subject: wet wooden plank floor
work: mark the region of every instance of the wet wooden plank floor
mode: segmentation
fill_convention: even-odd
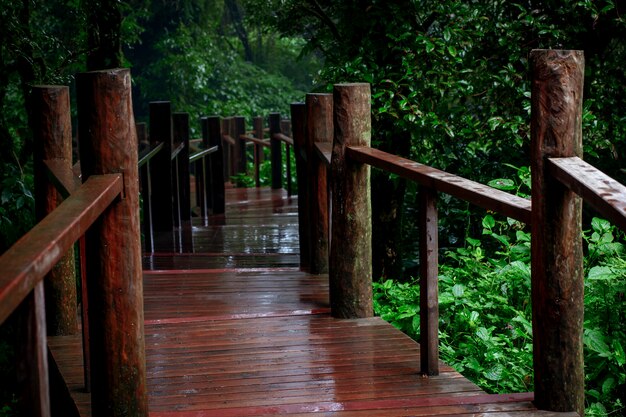
[[[188,237],[157,239],[155,253],[144,256],[145,333],[150,415],[154,417],[235,417],[281,415],[314,417],[381,416],[550,416],[556,414],[535,412],[531,402],[533,394],[488,395],[443,363],[440,376],[426,378],[419,375],[419,345],[380,319],[338,320],[329,316],[327,276],[303,273],[298,269],[297,202],[280,191],[253,190],[229,190],[226,216],[214,218],[206,225],[196,219]],[[80,336],[50,338],[49,346],[81,416],[90,416],[89,395],[84,392]]]

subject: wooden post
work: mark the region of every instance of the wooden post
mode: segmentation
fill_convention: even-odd
[[[231,173],[231,159],[230,155],[231,151],[231,148],[228,142],[222,140],[223,150],[223,158],[224,178],[229,180]],[[231,118],[227,117],[222,119],[221,124],[222,124],[221,129],[223,135],[230,135],[230,122]]]
[[[254,169],[255,187],[259,188],[261,186],[260,175],[260,165],[263,159],[263,147],[255,142],[254,144]],[[264,126],[263,118],[259,116],[254,118],[253,121],[254,135],[257,139],[262,140],[264,135]]]
[[[152,227],[155,232],[172,232],[174,225],[173,189],[171,155],[173,146],[172,139],[172,130],[171,107],[170,102],[164,101],[150,102],[150,143],[154,145],[161,142],[165,145],[158,154],[154,156],[150,164],[152,188],[152,219],[153,223]]]
[[[421,371],[422,375],[439,375],[438,361],[439,359],[438,338],[439,303],[438,298],[438,227],[437,192],[427,187],[421,187],[419,194],[419,248],[420,270],[420,351]]]
[[[328,143],[333,142],[333,98],[331,94],[307,94],[306,100],[307,106],[307,153],[309,158],[307,191],[310,214],[311,264],[311,274],[328,273],[329,223],[327,181],[327,168],[316,154],[315,147],[315,142]]]
[[[145,122],[141,122],[136,124],[137,136],[139,148],[141,151],[142,147],[144,147],[149,145],[148,141],[147,132],[147,126]]]
[[[32,92],[34,149],[35,199],[36,217],[39,222],[57,207],[62,198],[48,177],[44,164],[44,160],[61,160],[70,173],[72,168],[72,139],[69,88],[65,86],[34,86]],[[76,310],[77,306],[76,273],[74,258],[74,251],[70,249],[45,278],[46,313],[47,329],[49,335],[69,335],[77,333],[78,327]]]
[[[241,116],[236,116],[234,119],[234,124],[235,128],[233,137],[235,140],[237,151],[237,173],[246,173],[247,169],[247,152],[246,141],[240,138],[241,135],[245,135],[246,131],[245,121],[245,117]]]
[[[209,147],[218,146],[218,152],[210,156],[211,165],[210,186],[210,193],[212,197],[212,208],[213,214],[223,214],[225,211],[225,184],[222,165],[223,157],[223,150],[221,126],[221,118],[218,116],[211,116],[206,119],[208,136],[204,139],[205,147]]]
[[[86,236],[87,264],[89,281],[90,327],[92,375],[92,412],[94,417],[148,416],[145,356],[143,293],[139,215],[137,159],[137,140],[132,105],[130,72],[126,69],[114,69],[78,74],[76,78],[81,163],[84,181],[92,175],[122,173],[124,180],[123,198],[112,205],[88,231]]]
[[[234,140],[234,144],[229,145],[230,149],[230,176],[236,176],[238,169],[238,160],[239,154],[238,141],[235,137],[236,133],[236,121],[235,117],[229,117],[228,120],[228,135]]]
[[[372,295],[372,279],[371,240],[372,236],[371,211],[370,166],[347,160],[345,156],[346,146],[370,146],[371,136],[370,85],[363,83],[356,84],[335,84],[333,91],[334,137],[332,157],[332,242],[330,254],[329,269],[331,313],[333,317],[344,318],[357,318],[373,316]]]
[[[19,318],[18,325],[18,346],[23,347],[18,353],[17,367],[18,371],[18,383],[21,393],[21,404],[23,415],[38,417],[50,417],[50,392],[47,348],[44,292],[44,285],[41,281],[24,300],[16,312]]]
[[[271,161],[272,183],[272,189],[282,189],[282,150],[281,141],[273,137],[273,135],[280,132],[280,119],[281,121],[280,113],[271,113],[269,116],[269,129],[271,148]]]
[[[190,133],[189,124],[189,113],[173,113],[173,122],[174,138],[177,143],[183,143],[184,147],[179,154],[178,162],[179,172],[178,178],[179,180],[180,216],[181,222],[185,223],[189,223],[191,219],[190,183],[189,150]]]
[[[294,150],[296,162],[296,172],[298,188],[298,217],[299,235],[300,257],[300,268],[306,270],[310,267],[311,250],[310,252],[310,232],[312,219],[308,216],[310,211],[306,190],[307,176],[306,133],[306,108],[304,103],[291,103],[291,116],[293,123],[293,128]]]
[[[584,287],[581,228],[581,199],[548,175],[547,158],[582,156],[582,107],[584,60],[583,51],[533,50],[530,56],[532,76],[531,129],[532,217],[531,265],[532,279],[533,347],[535,382],[535,405],[540,409],[554,411],[575,411],[583,416],[584,410],[583,332]]]

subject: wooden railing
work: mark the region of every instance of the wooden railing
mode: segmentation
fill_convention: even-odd
[[[58,194],[51,185],[40,186],[38,192],[45,191],[45,204],[38,203],[38,214],[46,214],[36,226],[0,257],[0,324],[13,314],[19,317],[20,347],[20,372],[23,414],[31,416],[51,416],[46,335],[46,316],[56,315],[66,301],[74,316],[76,300],[62,299],[55,305],[44,306],[44,276],[46,284],[59,273],[52,269],[59,260],[73,254],[73,244],[84,235],[84,248],[81,252],[81,265],[89,281],[84,280],[83,305],[90,305],[88,341],[91,362],[93,415],[125,415],[148,416],[143,331],[143,312],[139,218],[139,199],[135,126],[132,111],[129,70],[107,70],[78,75],[76,80],[82,177],[82,185],[76,184],[71,165],[71,142],[69,95],[67,87],[35,87],[33,98],[37,125],[34,130],[39,145],[36,158],[36,175],[43,185],[42,174],[52,176],[51,184],[56,184],[68,197],[57,206]],[[75,323],[63,330],[59,324],[55,333],[73,333],[76,329]]]
[[[256,188],[261,186],[260,175],[260,165],[264,157],[263,149],[267,147],[271,149],[271,186],[274,190],[283,188],[282,161],[282,153],[283,143],[285,144],[286,158],[286,188],[288,196],[292,195],[292,176],[290,160],[292,147],[294,147],[294,139],[286,134],[290,129],[289,121],[281,120],[280,113],[271,113],[268,118],[269,129],[264,128],[264,117],[257,117],[253,118],[254,128],[251,132],[245,130],[245,118],[240,116],[224,118],[222,122],[222,134],[225,156],[225,174],[232,176],[239,174],[246,174],[249,157],[247,151],[248,145],[253,147],[252,159],[254,168],[254,176]],[[269,140],[265,139],[265,132],[269,133]]]
[[[530,225],[532,236],[532,295],[535,390],[535,404],[541,410],[584,412],[584,384],[582,354],[583,289],[582,260],[581,201],[578,195],[622,229],[626,231],[626,188],[580,159],[583,57],[580,51],[541,51],[531,52],[533,81],[531,134],[532,138],[532,207],[531,201],[370,147],[371,114],[369,84],[335,84],[333,94],[308,94],[305,103],[291,105],[295,142],[304,144],[302,158],[297,158],[298,181],[308,185],[299,187],[300,226],[308,225],[301,233],[302,266],[316,273],[329,272],[332,316],[347,318],[372,316],[371,211],[369,176],[370,166],[396,174],[419,184],[419,221],[421,372],[427,375],[438,375],[438,278],[437,194],[445,193],[491,211],[497,212]],[[332,207],[332,221],[328,225],[329,207]]]

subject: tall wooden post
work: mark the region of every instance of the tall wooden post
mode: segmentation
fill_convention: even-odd
[[[331,94],[307,94],[306,98],[307,112],[307,154],[309,155],[307,192],[309,196],[311,252],[311,274],[328,273],[329,245],[329,221],[327,187],[327,168],[316,154],[315,147],[315,142],[328,143],[333,142],[333,98]]]
[[[421,187],[419,193],[419,248],[420,270],[420,356],[421,374],[426,375],[439,375],[438,363],[439,359],[438,336],[439,311],[438,288],[438,227],[437,192],[427,187]]]
[[[190,181],[189,152],[190,131],[189,124],[189,113],[173,113],[173,129],[175,142],[184,144],[184,147],[179,154],[178,161],[179,173],[178,178],[179,182],[178,186],[179,190],[180,206],[180,219],[183,223],[191,221]]]
[[[575,411],[582,415],[584,411],[583,334],[584,285],[583,276],[581,218],[582,200],[548,175],[546,158],[582,156],[582,107],[584,60],[583,51],[533,50],[530,56],[532,75],[531,127],[532,217],[531,267],[532,277],[533,349],[535,380],[535,404],[540,409],[555,411]]]
[[[113,69],[79,74],[76,79],[81,163],[84,181],[92,175],[122,173],[124,180],[123,198],[112,205],[90,229],[86,234],[87,264],[89,281],[90,327],[92,378],[92,413],[95,417],[148,416],[146,377],[142,278],[137,161],[137,140],[132,105],[130,72],[126,69]]]
[[[236,134],[236,121],[235,117],[229,117],[228,120],[228,135],[234,140],[234,144],[229,145],[230,149],[230,176],[235,176],[238,172],[238,161],[239,153],[238,140],[235,138]]]
[[[282,189],[282,148],[281,141],[273,137],[274,134],[280,133],[280,113],[271,113],[269,116],[269,129],[271,148],[271,162],[272,184],[272,189]]]
[[[230,155],[231,151],[229,143],[225,140],[221,140],[223,147],[223,160],[224,178],[228,180],[231,174],[230,165],[231,160]],[[221,130],[223,135],[229,135],[230,131],[230,122],[231,118],[226,117],[221,120]]]
[[[371,139],[371,123],[370,88],[369,84],[359,83],[357,84],[338,84],[334,86],[333,94],[334,136],[332,159],[332,242],[330,254],[329,269],[331,314],[339,318],[354,318],[369,317],[373,316],[372,295],[372,279],[371,240],[372,236],[371,211],[370,168],[366,165],[345,159],[346,146],[369,146]]]
[[[245,117],[241,116],[234,117],[235,129],[233,137],[235,140],[237,151],[237,173],[246,173],[247,169],[247,151],[246,141],[240,138],[241,135],[245,135],[246,130],[245,121]]]
[[[171,156],[173,146],[172,139],[172,130],[171,107],[170,102],[164,101],[150,102],[150,143],[154,145],[161,142],[163,143],[163,148],[158,154],[154,156],[150,164],[152,187],[152,210],[153,230],[156,232],[172,232],[174,225],[174,216],[172,171]]]
[[[207,136],[203,138],[205,147],[211,147],[218,146],[218,152],[210,156],[211,165],[210,191],[207,189],[211,196],[213,214],[223,214],[225,211],[225,184],[222,165],[223,155],[222,133],[221,128],[222,125],[220,116],[211,116],[206,118],[207,130]]]
[[[291,117],[293,124],[293,129],[294,149],[296,165],[296,172],[298,188],[298,215],[300,258],[300,268],[307,270],[310,266],[310,236],[311,220],[309,216],[310,210],[306,191],[307,177],[306,133],[306,108],[304,103],[291,103]]]
[[[55,209],[62,199],[55,187],[48,178],[44,164],[44,160],[57,160],[63,163],[69,173],[72,168],[72,139],[69,88],[65,86],[35,86],[32,91],[34,147],[35,201],[36,215],[38,222]],[[46,312],[47,330],[49,335],[68,335],[77,333],[78,329],[76,310],[77,306],[76,273],[74,258],[74,251],[70,249],[50,272],[45,279]]]

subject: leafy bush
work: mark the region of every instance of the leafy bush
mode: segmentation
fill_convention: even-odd
[[[529,391],[533,389],[531,308],[530,293],[530,237],[517,222],[507,218],[499,220],[488,214],[482,221],[483,235],[481,239],[467,238],[464,246],[446,251],[444,262],[440,265],[439,286],[440,320],[440,353],[441,359],[489,392],[510,392]],[[624,351],[626,340],[626,256],[624,235],[604,220],[594,218],[591,223],[591,230],[585,233],[587,252],[585,260],[585,311],[584,332],[587,416],[615,415],[624,411],[626,384],[626,357]],[[419,287],[416,282],[404,283],[388,280],[381,283],[374,283],[374,305],[377,314],[417,340],[419,339]]]

